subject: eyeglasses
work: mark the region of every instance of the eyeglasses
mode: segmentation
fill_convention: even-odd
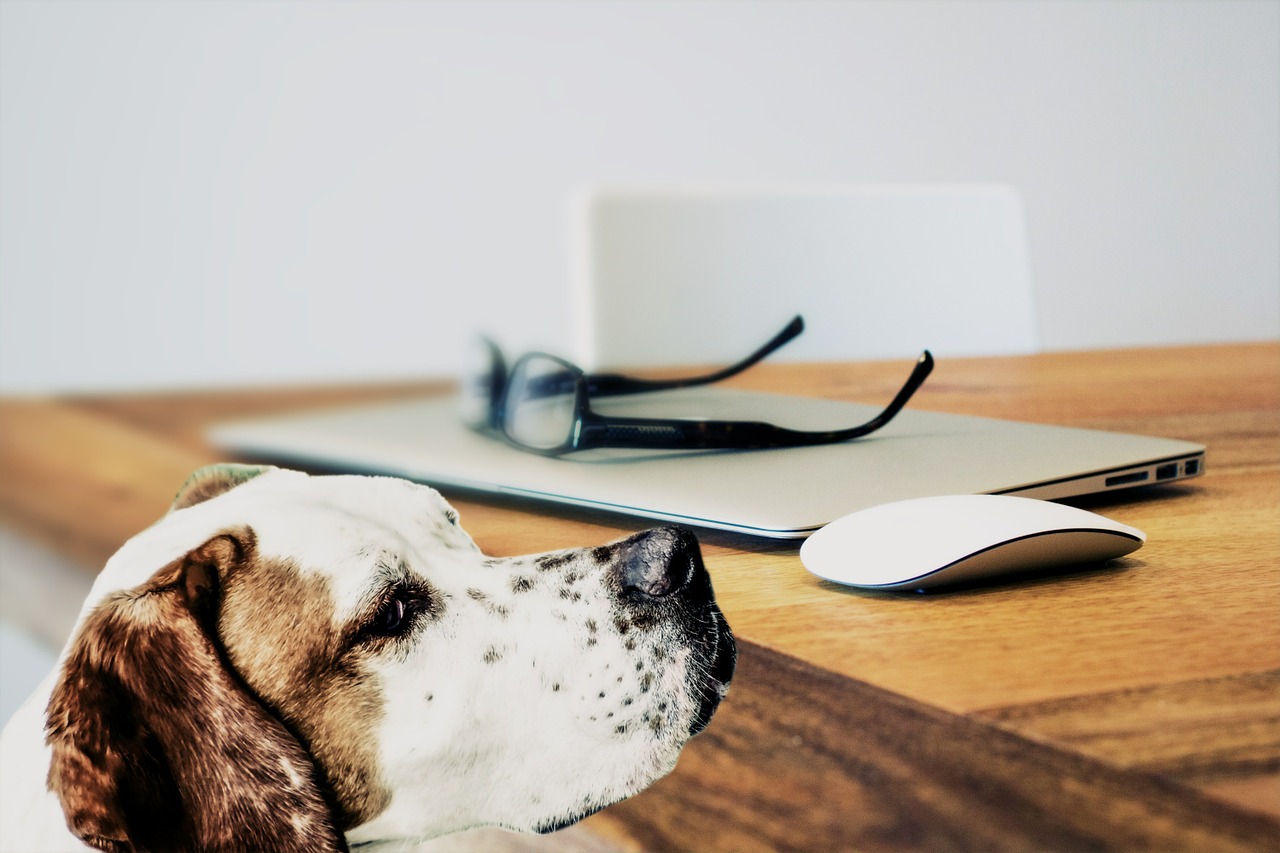
[[[470,366],[463,376],[460,400],[460,408],[463,421],[474,429],[490,429],[502,431],[504,398],[512,373],[508,371],[501,350],[489,338],[480,338]],[[801,316],[796,316],[770,340],[741,361],[722,369],[703,375],[671,379],[645,379],[610,373],[585,374],[587,396],[594,397],[623,395],[698,386],[718,382],[743,372],[802,333],[805,325]]]
[[[605,396],[710,384],[745,370],[800,333],[804,322],[798,317],[774,339],[741,362],[709,375],[670,380],[643,380],[612,374],[590,375],[568,361],[541,352],[520,357],[508,374],[496,347],[487,342],[494,358],[486,375],[476,373],[476,381],[467,383],[473,393],[464,393],[464,419],[475,428],[498,430],[511,444],[525,450],[550,456],[597,447],[668,449],[757,448],[799,446],[841,442],[869,435],[889,423],[920,387],[933,369],[934,361],[927,349],[920,357],[904,386],[885,409],[866,423],[840,430],[814,431],[796,430],[761,422],[694,419],[668,419],[603,416],[591,409],[591,396]]]

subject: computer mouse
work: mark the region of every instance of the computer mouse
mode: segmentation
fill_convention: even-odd
[[[1044,500],[998,495],[950,495],[903,500],[863,509],[836,520],[813,533],[799,548],[804,567],[819,577],[845,585],[878,590],[921,590],[1037,569],[1103,561],[1129,554],[1142,546],[1147,538],[1142,531],[1083,509]]]

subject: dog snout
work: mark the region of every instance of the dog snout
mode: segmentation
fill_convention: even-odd
[[[625,595],[642,600],[665,599],[689,587],[696,574],[701,570],[701,556],[697,539],[690,531],[677,527],[664,527],[645,531],[620,543],[622,547],[614,566],[614,572]]]

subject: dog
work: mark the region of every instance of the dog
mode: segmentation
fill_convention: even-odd
[[[716,603],[695,537],[681,528],[656,528],[598,547],[511,558],[487,558],[458,524],[458,513],[432,488],[389,477],[315,476],[279,468],[224,465],[198,471],[182,488],[168,513],[113,555],[97,579],[57,667],[0,734],[1,847],[14,849],[331,851],[404,844],[484,825],[545,834],[642,790],[672,769],[686,741],[705,728],[731,682],[736,656],[733,636]]]

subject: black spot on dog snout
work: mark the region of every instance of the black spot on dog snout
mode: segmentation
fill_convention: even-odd
[[[468,597],[484,607],[491,615],[505,619],[510,615],[510,611],[507,606],[494,602],[490,596],[484,591],[474,588],[468,588],[467,593]]]
[[[540,571],[553,571],[558,569],[571,562],[574,558],[573,552],[560,552],[539,557],[536,564]]]

